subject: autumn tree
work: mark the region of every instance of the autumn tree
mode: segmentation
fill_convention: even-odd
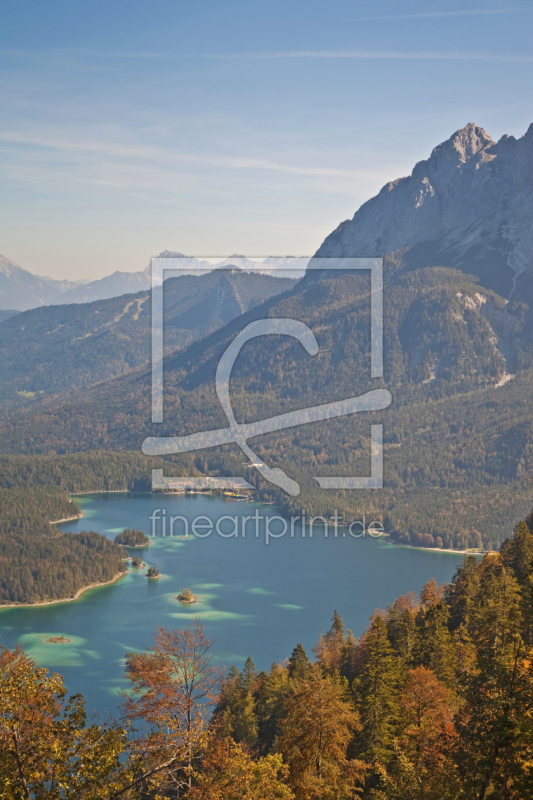
[[[358,715],[347,695],[343,683],[339,678],[325,675],[319,665],[313,665],[308,679],[296,683],[285,704],[279,746],[290,771],[289,782],[299,800],[318,800],[351,798],[358,781],[362,779],[363,766],[360,761],[348,758],[348,748],[353,735],[360,727]]]
[[[79,694],[66,701],[66,691],[60,674],[49,675],[48,670],[39,667],[18,648],[14,650],[0,649],[0,799],[5,800],[81,800],[92,798],[110,798],[131,782],[134,764],[126,757],[127,745],[127,731],[116,723],[106,725],[86,724],[84,701]]]
[[[126,675],[130,683],[129,693],[124,692],[123,711],[129,720],[142,720],[152,726],[152,732],[138,741],[148,766],[155,770],[149,784],[160,788],[170,788],[175,792],[192,787],[193,767],[206,746],[210,707],[216,702],[221,676],[221,670],[213,665],[210,650],[213,641],[206,638],[201,625],[197,619],[191,628],[170,631],[158,625],[154,635],[155,643],[143,653],[129,654]]]
[[[321,636],[313,651],[317,658],[317,661],[325,672],[330,675],[339,674],[347,677],[350,673],[353,650],[355,642],[351,631],[345,629],[344,623],[341,617],[335,609],[330,630]]]
[[[293,800],[294,795],[287,784],[288,770],[279,754],[269,755],[255,759],[239,744],[230,739],[215,737],[210,742],[196,776],[195,785],[187,796],[193,800]]]
[[[399,743],[402,751],[412,764],[418,784],[424,787],[424,794],[420,794],[420,800],[430,796],[438,797],[446,785],[453,780],[456,769],[450,755],[454,745],[456,736],[454,718],[457,705],[454,693],[430,670],[425,667],[418,667],[410,670],[405,686],[402,690],[399,703],[400,708],[399,721]]]
[[[426,585],[422,588],[420,596],[422,606],[426,609],[441,602],[444,596],[446,585],[438,585],[434,578],[431,578]]]

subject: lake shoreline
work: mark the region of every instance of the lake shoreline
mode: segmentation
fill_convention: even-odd
[[[50,524],[56,524],[81,519],[83,516],[83,511],[79,514],[69,517],[57,520],[50,521]]]
[[[399,543],[394,541],[389,533],[383,532],[381,536],[388,537],[391,544],[400,547],[404,547],[415,550],[424,551],[448,553],[452,553],[462,555],[469,554],[477,556],[486,555],[483,552],[473,553],[469,550],[460,550],[451,548],[423,547]],[[134,490],[126,489],[124,490],[101,490],[73,493],[69,493],[69,496],[92,494],[127,493],[135,493]],[[83,515],[83,510],[80,515],[50,522],[53,524],[80,519]],[[276,504],[272,502],[266,502],[259,500],[254,501],[250,500],[246,502],[255,502],[264,505],[271,505],[275,506]],[[124,547],[137,548],[143,548],[150,545],[123,545]],[[157,492],[147,491],[140,494],[157,494]],[[345,523],[338,527],[349,527]],[[197,492],[197,494],[207,494],[207,492]],[[175,537],[180,539],[189,537]],[[281,514],[283,509],[278,509]]]
[[[121,578],[130,573],[128,569],[127,571],[118,573],[109,581],[102,583],[96,583],[80,588],[73,597],[59,599],[35,603],[13,604],[6,604],[0,605],[0,609],[12,608],[33,608],[53,605],[61,603],[72,602],[78,600],[87,591],[94,588],[98,588],[111,585],[117,582]]]
[[[400,547],[412,549],[420,551],[426,551],[444,553],[460,554],[465,555],[481,556],[487,554],[484,552],[473,552],[470,550],[462,550],[446,548],[414,546],[416,545],[409,545],[394,541],[390,539],[391,544]],[[498,551],[490,551],[495,553]]]

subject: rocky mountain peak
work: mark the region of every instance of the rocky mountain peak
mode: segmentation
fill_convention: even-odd
[[[459,162],[464,163],[471,158],[495,143],[491,136],[482,128],[473,123],[468,123],[465,127],[455,132],[448,140],[434,148],[431,158],[437,158],[442,154],[446,153],[457,158]]]
[[[333,256],[362,257],[383,256],[396,251],[416,251],[416,266],[451,266],[478,275],[484,285],[506,296],[517,290],[519,276],[533,271],[533,124],[521,139],[503,137],[497,144],[484,129],[474,123],[470,123],[435,148],[428,159],[417,163],[411,175],[386,184],[379,194],[362,205],[351,220],[342,223],[324,242],[316,256]]]

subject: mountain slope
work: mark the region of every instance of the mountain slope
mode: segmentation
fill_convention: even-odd
[[[0,403],[12,405],[30,404],[41,397],[88,385],[125,372],[147,362],[150,357],[150,293],[146,291],[80,305],[56,305],[30,310],[0,322]],[[215,330],[253,306],[294,286],[293,280],[228,270],[200,275],[170,278],[165,286],[165,346],[168,352],[183,347]]]
[[[531,190],[527,180],[533,163],[530,132],[518,142],[502,139],[497,145],[477,126],[467,126],[415,168],[412,177],[392,183],[326,239],[319,255],[369,255],[385,253],[384,379],[370,379],[369,275],[310,272],[283,295],[263,295],[263,303],[249,291],[252,283],[236,269],[227,280],[218,269],[200,278],[175,278],[176,302],[166,305],[165,423],[151,424],[151,371],[142,360],[123,366],[93,386],[74,381],[72,330],[49,363],[57,364],[63,393],[34,400],[27,409],[6,412],[0,422],[0,450],[9,453],[63,453],[97,449],[138,451],[145,436],[181,435],[227,427],[228,423],[215,390],[215,372],[221,356],[237,333],[251,321],[268,317],[300,320],[314,331],[320,350],[312,359],[293,338],[269,336],[247,342],[237,360],[229,389],[237,422],[250,422],[359,395],[372,388],[387,387],[394,396],[390,409],[308,424],[263,435],[250,442],[259,460],[283,470],[301,485],[301,495],[293,499],[260,477],[234,443],[177,457],[182,474],[198,469],[203,474],[241,475],[258,487],[262,499],[275,499],[285,511],[330,514],[335,507],[348,518],[382,519],[399,541],[429,545],[439,537],[450,547],[496,546],[512,524],[531,508],[533,468],[533,302],[524,289],[533,278],[524,258],[531,233]],[[370,424],[385,425],[385,487],[381,492],[319,490],[313,476],[365,476],[370,472]],[[17,377],[35,378],[29,367],[50,354],[46,342],[31,363],[26,357],[17,369],[10,361],[12,391]],[[90,346],[79,362],[96,373],[101,360],[101,348]],[[24,314],[0,325],[21,331]],[[134,325],[126,308],[112,325]],[[103,362],[110,364],[119,347],[111,344]],[[201,280],[205,291],[200,300],[195,288]],[[39,340],[39,331],[32,331],[30,344]],[[114,329],[128,338],[131,329]]]
[[[321,256],[382,256],[395,251],[411,251],[404,258],[411,267],[436,265],[451,266],[476,274],[484,285],[508,298],[516,284],[530,282],[533,272],[533,124],[519,140],[505,135],[497,143],[481,128],[471,123],[433,150],[430,158],[415,165],[411,176],[388,182],[377,196],[368,201],[357,211],[352,220],[343,222],[324,242],[317,254]]]
[[[231,398],[237,421],[247,422],[346,398],[383,385],[394,393],[392,408],[274,432],[249,442],[256,454],[270,466],[282,469],[302,486],[301,496],[292,499],[265,481],[248,464],[234,444],[179,456],[180,469],[198,469],[205,474],[241,475],[292,514],[301,507],[319,515],[336,508],[348,518],[384,519],[400,539],[416,543],[419,532],[434,538],[420,539],[428,545],[439,535],[446,546],[473,547],[481,540],[491,547],[531,505],[530,477],[533,473],[533,418],[527,402],[533,387],[533,353],[520,311],[455,269],[429,268],[415,272],[387,274],[385,298],[385,380],[369,378],[369,287],[367,277],[342,275],[315,283],[300,282],[292,291],[246,312],[183,351],[168,354],[165,369],[165,423],[155,426],[150,421],[150,368],[143,366],[82,391],[74,390],[0,422],[1,452],[60,453],[99,449],[138,451],[145,436],[181,435],[228,426],[216,394],[214,378],[219,358],[237,332],[255,318],[276,317],[298,319],[310,326],[318,339],[319,354],[311,359],[295,340],[274,335],[246,343],[232,373]],[[385,488],[380,492],[329,492],[318,489],[313,475],[368,475],[370,423],[385,425]],[[507,359],[518,358],[515,347],[530,358],[507,385],[502,384]]]
[[[54,303],[60,305],[79,303],[88,303],[150,289],[150,276],[145,272],[132,273],[117,271],[99,280],[92,281],[81,286],[78,286],[67,291],[55,298]]]
[[[52,281],[34,275],[6,257],[0,255],[0,309],[22,311],[51,303],[58,294],[58,290]]]

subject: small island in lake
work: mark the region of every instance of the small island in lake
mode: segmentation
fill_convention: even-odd
[[[70,643],[70,639],[64,636],[53,636],[46,640],[46,643]]]
[[[176,598],[179,602],[188,604],[192,604],[199,601],[197,599],[193,594],[190,589],[186,588]]]
[[[157,579],[161,577],[161,575],[157,567],[153,566],[150,566],[147,572],[147,577],[153,579]]]
[[[114,540],[116,544],[122,545],[128,547],[137,547],[141,548],[149,546],[150,540],[140,529],[126,529],[117,535]]]
[[[144,566],[142,561],[138,556],[134,556],[132,560],[132,566],[137,567],[135,568],[140,568]]]

